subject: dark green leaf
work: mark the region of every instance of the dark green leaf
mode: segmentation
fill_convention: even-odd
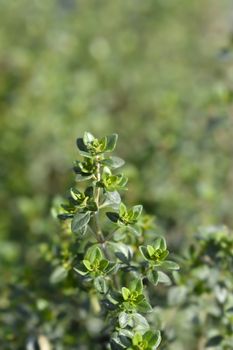
[[[88,154],[88,150],[84,142],[83,138],[78,138],[76,141],[77,146],[80,151],[87,152]]]
[[[86,197],[92,198],[93,196],[93,188],[94,187],[90,186],[86,188],[85,192],[84,192]]]
[[[215,347],[220,345],[223,339],[224,338],[220,335],[218,335],[211,337],[207,342],[206,347]]]
[[[129,265],[128,264],[130,263],[130,259],[127,255],[126,257],[122,252],[116,252],[115,254],[118,259],[125,264]]]
[[[64,214],[58,214],[57,216],[60,220],[64,220],[68,219],[73,218],[74,214],[66,213],[62,213]]]
[[[116,223],[117,222],[119,218],[119,214],[114,212],[107,212],[106,214],[109,219],[113,222]]]

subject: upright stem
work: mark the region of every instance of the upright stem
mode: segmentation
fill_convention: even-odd
[[[101,228],[99,224],[99,222],[98,213],[94,213],[93,218],[92,216],[93,221],[95,236],[96,234],[96,239],[97,239],[99,243],[104,243],[105,241],[104,237],[102,233]]]
[[[103,251],[107,259],[110,260],[106,245],[106,240],[104,236],[103,235],[99,222],[99,215],[100,187],[95,186],[95,201],[98,209],[97,212],[94,213],[93,218],[94,231],[96,236],[97,241],[101,244]],[[101,179],[101,174],[100,165],[98,162],[98,157],[97,160],[97,165],[96,178],[98,183]],[[114,274],[113,278],[113,282],[116,288],[119,288],[119,285],[117,277]]]
[[[100,165],[101,164],[97,163],[97,171],[96,173],[97,181],[100,181],[101,179]],[[100,191],[100,187],[96,187],[96,202],[99,209],[99,205]]]
[[[101,228],[99,224],[99,207],[100,191],[100,187],[95,186],[95,200],[98,210],[98,211],[94,213],[93,218],[93,222],[97,240],[98,240],[98,242],[102,243],[105,241]],[[97,166],[96,177],[98,183],[101,179],[100,165],[97,161]],[[98,158],[97,159],[98,161]]]
[[[204,350],[205,346],[206,340],[204,336],[200,336],[199,340],[198,338],[197,350]]]

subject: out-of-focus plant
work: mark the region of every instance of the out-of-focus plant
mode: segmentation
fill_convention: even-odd
[[[193,333],[192,346],[190,348],[199,350],[212,348],[218,350],[229,350],[233,349],[233,234],[225,227],[208,227],[210,228],[201,229],[194,242],[189,248],[182,262],[182,273],[175,276],[177,286],[173,287],[169,290],[169,296],[170,306],[175,306],[179,305],[179,317],[186,322],[185,328],[189,323],[189,330]]]
[[[72,253],[67,261],[63,260],[63,267],[57,267],[51,279],[65,278],[66,270],[74,270],[77,274],[77,284],[78,290],[83,291],[84,300],[87,310],[87,318],[95,314],[102,320],[101,334],[103,338],[95,339],[92,344],[95,348],[104,349],[153,350],[158,348],[161,340],[160,331],[148,323],[146,315],[154,310],[148,295],[148,285],[156,285],[160,282],[169,283],[170,279],[166,273],[179,268],[176,262],[167,259],[168,253],[165,238],[147,233],[148,216],[142,214],[142,205],[135,205],[129,208],[122,201],[118,190],[126,190],[127,178],[122,174],[116,174],[115,170],[124,164],[123,160],[110,154],[115,148],[118,136],[114,134],[98,139],[91,134],[85,131],[83,138],[77,138],[77,146],[83,160],[74,162],[74,170],[77,182],[80,186],[71,188],[66,203],[61,206],[58,216],[64,224],[64,231],[77,242],[77,250]],[[81,186],[82,181],[85,186]]]
[[[76,333],[79,332],[79,343],[88,344],[82,335],[87,328],[91,345],[99,331],[100,319],[87,317],[82,291],[76,299],[76,279],[67,269],[74,252],[78,250],[68,234],[56,235],[56,224],[49,216],[52,198],[71,181],[64,173],[72,158],[72,138],[90,128],[95,133],[108,134],[112,129],[121,134],[120,155],[129,161],[124,173],[131,178],[128,191],[124,191],[124,200],[131,206],[139,201],[149,213],[156,214],[158,224],[167,232],[169,241],[178,251],[183,248],[196,226],[222,223],[232,226],[232,82],[232,54],[226,47],[228,34],[231,29],[230,13],[232,5],[230,1],[206,0],[130,1],[102,1],[98,3],[78,0],[36,1],[20,0],[14,1],[2,0],[0,15],[0,64],[1,68],[0,95],[0,163],[0,242],[0,345],[6,349],[24,349],[28,334],[45,335],[50,338],[56,350],[76,348]],[[152,294],[163,304],[159,286]],[[190,339],[191,330],[182,332]],[[219,48],[226,48],[218,55]],[[72,310],[80,310],[77,316]],[[65,267],[59,265],[61,258]],[[181,318],[176,317],[177,326]],[[191,346],[189,340],[185,349]]]

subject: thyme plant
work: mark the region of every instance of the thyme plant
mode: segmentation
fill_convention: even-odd
[[[156,350],[161,342],[161,332],[148,322],[147,315],[152,312],[155,305],[151,305],[149,289],[150,285],[155,286],[159,283],[171,283],[167,272],[179,269],[176,263],[168,259],[169,252],[164,238],[157,235],[152,229],[153,219],[143,212],[143,207],[139,204],[129,207],[122,201],[119,191],[127,190],[127,178],[124,174],[116,172],[125,162],[120,158],[109,154],[115,149],[118,136],[114,134],[97,139],[90,132],[85,132],[83,137],[77,139],[77,146],[82,159],[75,161],[73,169],[75,174],[76,185],[70,189],[66,204],[62,204],[58,216],[64,223],[63,228],[71,232],[77,243],[77,248],[68,264],[76,275],[77,286],[85,295],[85,302],[88,312],[93,313],[101,319],[102,323],[99,340],[94,341],[95,348],[118,350],[122,349],[135,350]]]
[[[177,286],[171,288],[169,292],[170,306],[175,304],[178,308],[176,314],[180,313],[180,318],[185,323],[185,327],[189,326],[194,338],[192,342],[194,349],[202,350],[206,349],[227,350],[233,349],[233,237],[232,232],[224,226],[202,228],[195,238],[181,261],[182,269],[182,274],[175,276]]]

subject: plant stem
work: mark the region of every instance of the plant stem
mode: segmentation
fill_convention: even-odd
[[[95,200],[98,210],[98,211],[94,213],[92,217],[95,235],[99,243],[103,243],[105,241],[101,228],[99,224],[99,207],[100,191],[100,187],[97,187],[95,184]],[[97,159],[97,164],[96,177],[98,183],[101,179],[100,165],[98,162],[98,156]]]
[[[206,340],[204,336],[200,336],[199,341],[198,339],[197,350],[204,350],[205,346],[205,340]]]
[[[92,217],[93,221],[95,235],[98,242],[101,243],[102,248],[106,258],[109,260],[110,260],[106,245],[106,240],[104,236],[103,235],[99,222],[99,211],[100,191],[100,187],[95,186],[95,199],[98,210]],[[98,157],[97,160],[97,167],[96,176],[98,183],[101,179],[101,176],[100,165],[98,162]],[[119,281],[117,278],[117,276],[113,275],[113,281],[115,288],[119,289]]]
[[[98,213],[94,213],[94,215],[92,216],[94,228],[95,235],[99,243],[104,243],[105,241],[104,237],[102,233],[101,228],[99,224],[98,215]]]
[[[119,231],[117,230],[121,228],[117,227],[110,233],[109,234],[106,238],[106,242],[107,241],[111,240],[115,232],[117,231]]]

